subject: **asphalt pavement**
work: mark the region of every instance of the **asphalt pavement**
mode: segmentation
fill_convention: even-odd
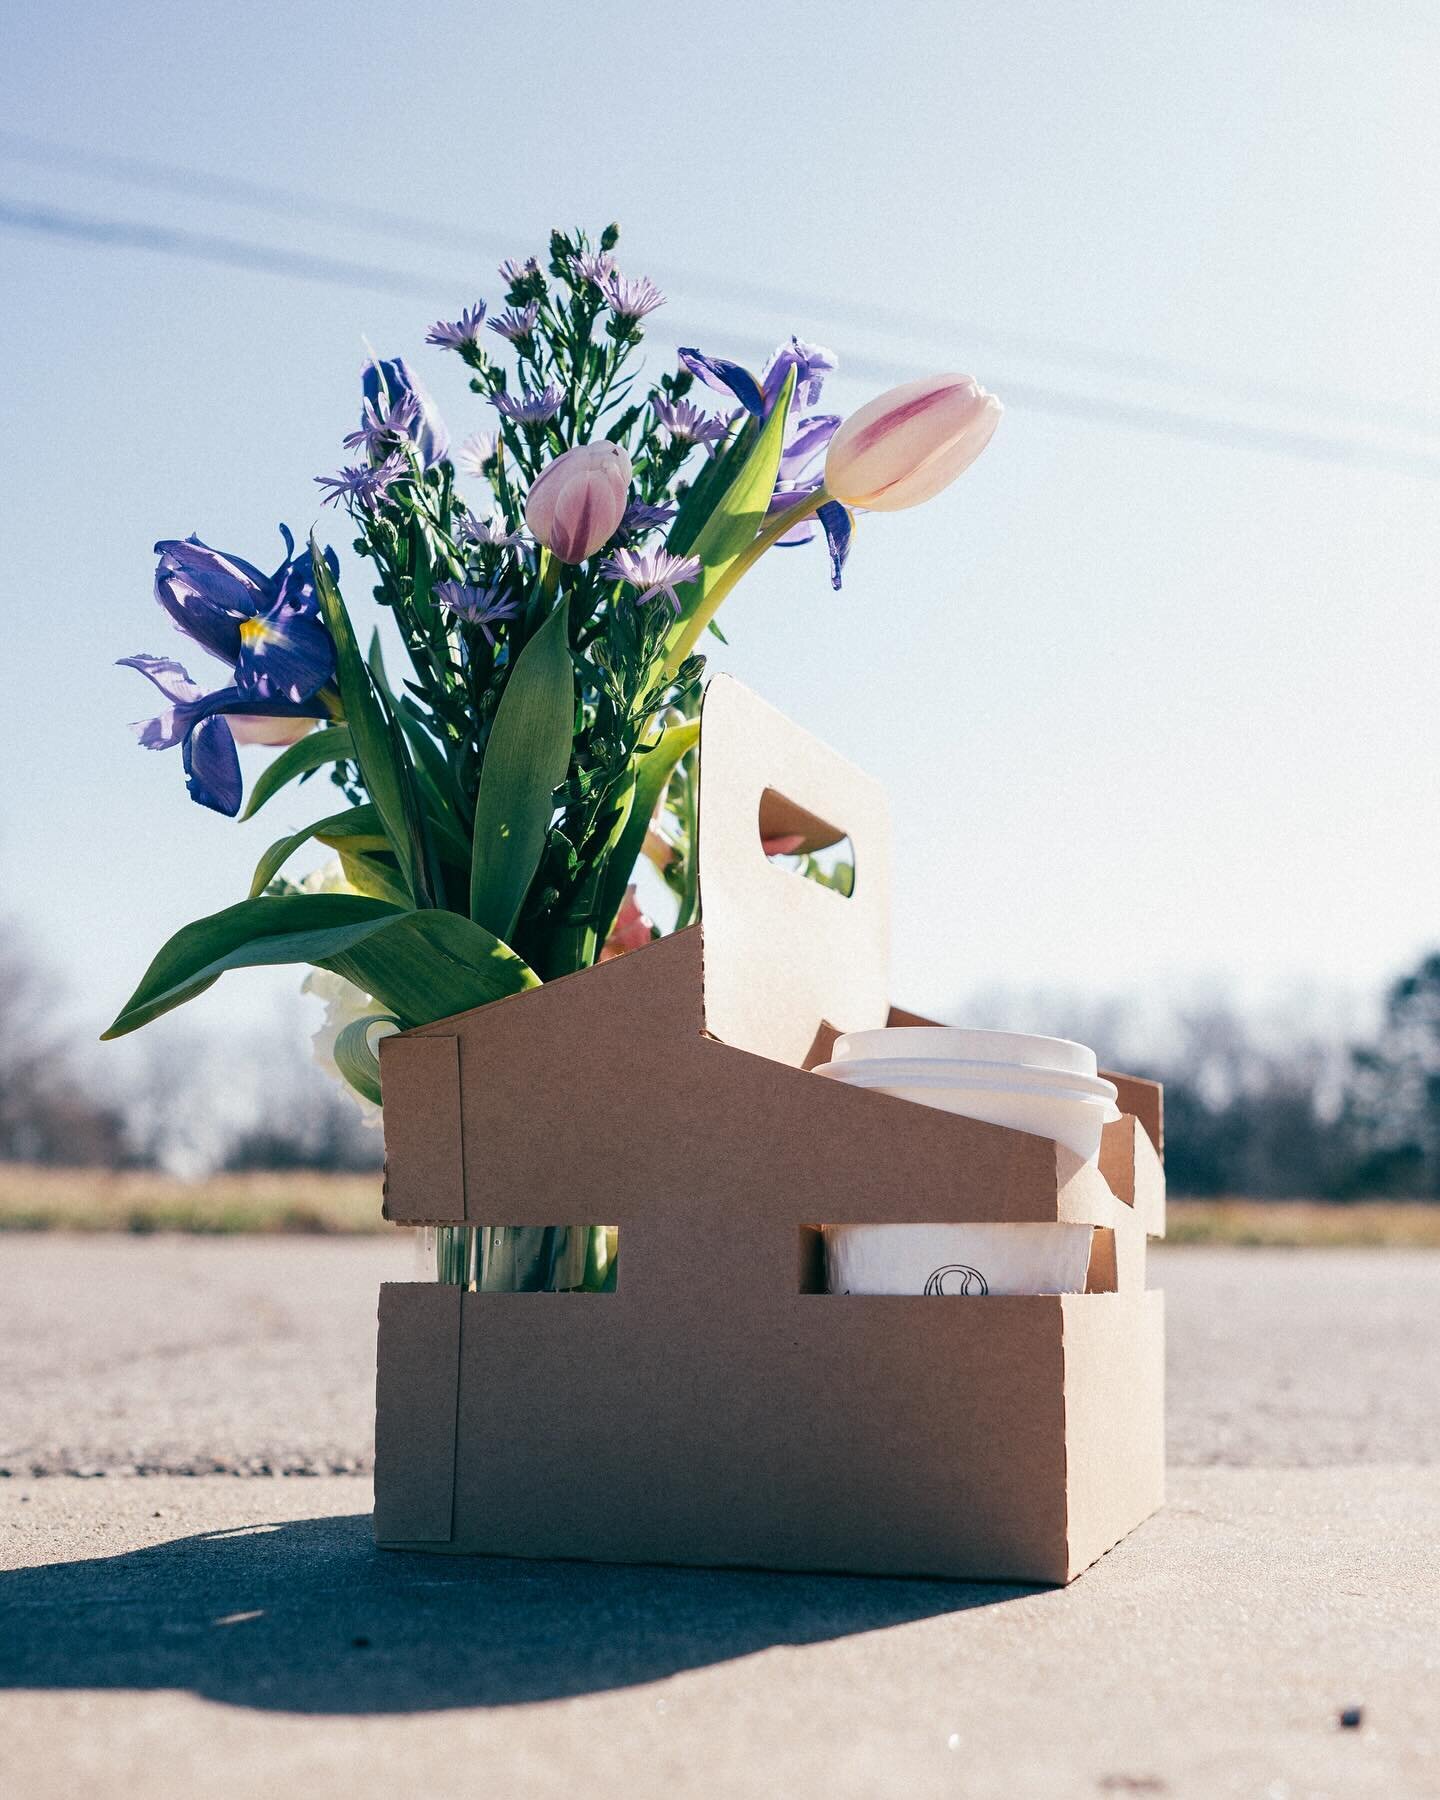
[[[415,1273],[414,1249],[402,1241],[2,1238],[0,1240],[0,1716],[0,1794],[24,1796],[451,1796],[1007,1796],[1440,1796],[1440,1557],[1440,1253],[1175,1249],[1154,1256],[1153,1278],[1169,1296],[1170,1505],[1066,1590],[377,1554],[368,1527],[375,1287]]]

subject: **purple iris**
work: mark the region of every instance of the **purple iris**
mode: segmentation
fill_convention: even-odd
[[[271,577],[241,559],[211,549],[195,537],[157,542],[156,599],[182,632],[233,671],[229,685],[205,694],[180,664],[168,658],[140,655],[119,659],[148,677],[171,704],[160,715],[137,726],[141,745],[159,750],[180,744],[188,788],[195,801],[233,817],[240,810],[241,782],[236,742],[226,715],[257,719],[305,719],[330,717],[335,709],[326,690],[335,675],[335,648],[321,617],[309,550],[296,557],[292,535],[282,526],[288,554]],[[326,564],[338,576],[338,560],[327,549]]]
[[[447,455],[449,447],[448,435],[430,395],[401,358],[372,359],[366,362],[362,371],[362,391],[370,415],[381,418],[393,417],[407,395],[413,398],[416,411],[406,428],[405,435],[417,454],[424,468],[429,469]],[[362,429],[367,421],[362,414]]]
[[[760,379],[739,365],[689,349],[679,350],[680,360],[705,385],[731,396],[758,419],[770,416],[791,370],[795,372],[794,400],[768,514],[772,518],[796,506],[802,499],[819,492],[823,482],[812,466],[827,448],[840,422],[839,415],[799,412],[793,408],[817,405],[825,378],[838,364],[833,352],[793,336],[774,351]],[[854,526],[850,513],[837,502],[825,502],[812,517],[803,519],[776,542],[783,548],[811,541],[818,525],[824,532],[831,557],[832,586],[839,588]]]

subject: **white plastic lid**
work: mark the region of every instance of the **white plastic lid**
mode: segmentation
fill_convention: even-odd
[[[958,1059],[913,1057],[909,1058],[858,1058],[821,1065],[816,1071],[857,1084],[904,1084],[913,1080],[962,1087],[993,1086],[1012,1090],[1025,1089],[1072,1094],[1078,1098],[1094,1098],[1112,1102],[1119,1098],[1116,1084],[1098,1075],[1085,1075],[1054,1068],[996,1062],[964,1061]]]
[[[943,1059],[1039,1068],[1092,1077],[1098,1072],[1095,1051],[1071,1040],[1010,1032],[937,1026],[879,1028],[840,1034],[832,1049],[832,1062],[877,1059]]]

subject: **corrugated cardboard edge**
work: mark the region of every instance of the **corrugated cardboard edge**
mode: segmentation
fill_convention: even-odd
[[[462,1291],[458,1286],[439,1283],[385,1283],[380,1290],[377,1366],[374,1536],[379,1544],[418,1543],[441,1548],[452,1540],[463,1320]]]
[[[1068,1295],[1063,1297],[1064,1411],[1067,1566],[1063,1579],[1071,1581],[1164,1505],[1165,1496],[1164,1391],[1164,1294],[1157,1289],[1138,1293]]]

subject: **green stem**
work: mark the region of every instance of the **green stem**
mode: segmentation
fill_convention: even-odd
[[[804,498],[766,524],[749,546],[735,557],[703,599],[694,614],[682,623],[679,635],[666,657],[665,672],[671,678],[689,654],[726,597],[767,549],[831,498],[824,485],[814,493]]]

